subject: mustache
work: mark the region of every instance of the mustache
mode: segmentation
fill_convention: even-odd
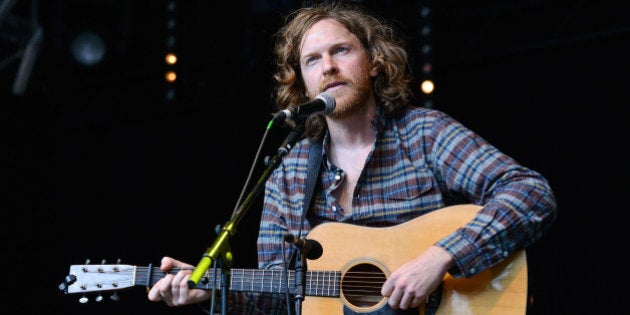
[[[329,79],[321,83],[318,89],[320,92],[325,92],[325,90],[331,87],[332,87],[343,84],[348,85],[352,85],[353,83],[352,81],[340,76],[336,76]]]

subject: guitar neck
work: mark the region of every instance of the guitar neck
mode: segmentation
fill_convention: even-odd
[[[175,274],[183,269],[177,268],[164,272],[157,267],[147,266],[149,267],[125,265],[73,265],[70,274],[81,279],[81,283],[72,283],[67,286],[67,293],[77,293],[118,290],[134,286],[141,286],[150,287],[169,274]],[[284,270],[231,269],[229,277],[229,290],[236,291],[270,293],[277,293],[294,292],[295,288],[295,271],[289,270],[287,274]],[[338,297],[340,293],[341,272],[337,271],[306,271],[305,294],[309,296],[332,297]],[[197,283],[196,288],[206,290],[214,289],[221,290],[221,271],[209,270]]]

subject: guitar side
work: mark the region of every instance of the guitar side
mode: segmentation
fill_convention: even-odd
[[[443,208],[399,225],[383,228],[365,227],[340,223],[328,223],[315,227],[307,237],[319,241],[323,247],[323,254],[318,260],[308,260],[308,270],[340,270],[342,274],[361,264],[368,264],[377,266],[388,276],[401,265],[412,259],[443,237],[469,222],[482,207],[474,205],[457,205]],[[527,270],[525,253],[522,249],[498,265],[492,268],[467,279],[456,279],[447,274],[443,280],[441,302],[437,310],[437,315],[458,314],[525,314],[527,295]],[[343,293],[338,298],[307,296],[302,305],[303,314],[343,314],[344,305],[357,312],[373,312],[388,303],[386,298],[363,305],[355,305],[356,301],[349,301]],[[425,312],[421,308],[420,315]]]

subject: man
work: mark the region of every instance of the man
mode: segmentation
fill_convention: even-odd
[[[337,3],[328,3],[300,9],[288,16],[286,23],[277,34],[275,50],[278,64],[275,76],[278,84],[275,94],[278,107],[282,109],[309,101],[324,92],[334,96],[336,109],[328,115],[310,115],[306,122],[305,138],[296,144],[267,180],[258,239],[258,260],[260,269],[285,268],[293,249],[283,243],[285,234],[304,235],[321,223],[336,222],[375,227],[393,226],[453,204],[454,199],[481,206],[480,210],[467,224],[451,232],[427,248],[418,251],[411,260],[403,264],[389,275],[380,290],[392,311],[418,308],[436,290],[447,273],[455,277],[471,277],[492,267],[541,238],[556,218],[556,200],[546,179],[535,171],[521,165],[452,118],[440,111],[409,106],[412,95],[408,88],[411,77],[407,65],[407,54],[391,27],[357,8]],[[187,289],[190,271],[182,271],[174,275],[168,275],[150,290],[147,298],[174,306],[196,303],[210,298],[210,292]],[[302,220],[309,151],[318,140],[323,144],[317,184],[306,217]],[[264,314],[284,306],[280,295],[273,299],[235,299],[240,303],[256,304]],[[165,257],[162,262],[162,270],[190,265]]]

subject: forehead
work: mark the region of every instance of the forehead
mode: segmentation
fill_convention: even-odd
[[[339,44],[343,42],[358,41],[357,37],[344,26],[340,23],[332,19],[328,18],[317,22],[310,27],[304,35],[301,44],[301,49],[302,53],[307,53],[313,50],[331,45]]]

